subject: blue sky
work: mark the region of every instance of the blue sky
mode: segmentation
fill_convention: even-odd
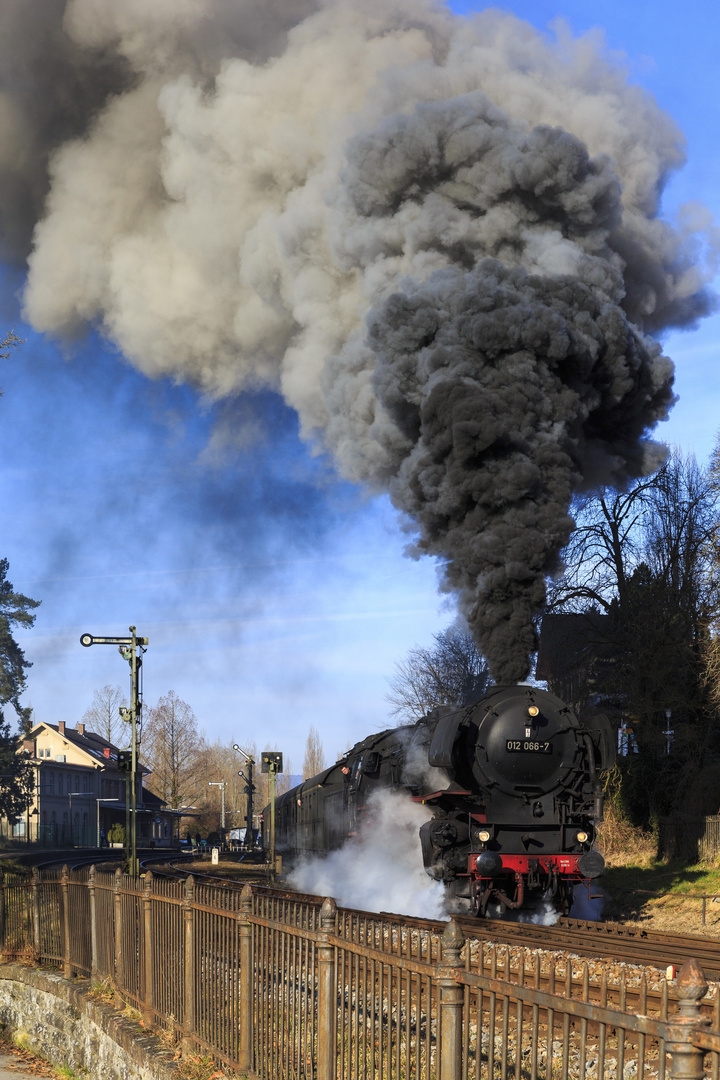
[[[0,483],[5,510],[0,546],[16,588],[41,601],[34,630],[20,637],[32,666],[25,698],[38,720],[78,722],[96,689],[107,683],[127,686],[127,666],[111,647],[80,648],[80,633],[124,634],[132,623],[151,641],[145,664],[145,695],[149,705],[172,689],[192,706],[207,736],[285,750],[299,772],[310,723],[317,727],[329,760],[367,732],[389,726],[386,679],[412,646],[426,643],[453,619],[452,601],[437,592],[435,566],[402,555],[408,539],[388,502],[338,479],[327,461],[312,454],[300,439],[295,414],[265,390],[230,403],[211,403],[186,386],[146,379],[95,334],[62,347],[23,324],[17,304],[23,278],[7,269],[0,292],[1,317],[27,342],[0,371]],[[685,201],[701,200],[719,221],[720,104],[715,75],[720,16],[710,4],[605,3],[508,3],[495,5],[545,29],[555,18],[565,19],[574,35],[601,28],[609,49],[626,54],[629,78],[649,90],[680,125],[687,138],[688,165],[668,184],[662,210],[671,219]],[[716,441],[720,396],[715,366],[720,316],[714,315],[693,330],[669,334],[662,344],[675,363],[678,404],[657,435],[706,460]],[[212,434],[217,430],[234,433],[219,450]],[[459,14],[480,10],[479,4],[454,4]],[[261,430],[253,421],[259,413],[273,421]]]

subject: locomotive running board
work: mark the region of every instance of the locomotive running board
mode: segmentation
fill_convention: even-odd
[[[441,798],[448,796],[467,796],[471,794],[469,791],[453,788],[420,796],[413,796],[411,800],[423,804],[427,802],[437,801]]]

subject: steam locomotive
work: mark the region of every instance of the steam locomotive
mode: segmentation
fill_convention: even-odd
[[[482,699],[462,707],[441,706],[414,724],[373,734],[353,747],[343,760],[275,799],[275,849],[291,862],[337,849],[361,827],[372,793],[382,787],[404,791],[431,811],[432,817],[419,829],[425,871],[448,888],[455,906],[485,916],[490,905],[506,910],[522,908],[538,897],[549,897],[557,910],[568,914],[578,882],[588,886],[604,870],[603,856],[593,848],[596,823],[602,820],[603,794],[600,774],[614,766],[616,740],[609,720],[601,714],[585,725],[557,696],[528,684],[492,688]],[[269,808],[263,813],[263,828],[268,831]]]

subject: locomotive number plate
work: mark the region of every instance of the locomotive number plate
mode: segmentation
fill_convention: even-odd
[[[506,751],[511,752],[551,753],[551,743],[548,741],[520,740],[506,740]]]

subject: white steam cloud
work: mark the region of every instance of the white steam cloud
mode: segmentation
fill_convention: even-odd
[[[385,911],[423,918],[444,918],[444,888],[441,883],[432,881],[424,871],[419,835],[420,826],[431,817],[427,809],[415,803],[406,794],[379,789],[370,798],[357,835],[349,839],[341,849],[331,852],[324,858],[309,858],[288,876],[298,891],[324,896],[332,896],[340,906],[376,912]]]
[[[531,621],[572,526],[567,507],[575,489],[650,472],[664,454],[645,437],[672,404],[672,365],[649,334],[694,321],[709,309],[702,273],[690,256],[693,238],[659,220],[659,196],[668,173],[683,162],[682,138],[672,121],[603,54],[596,39],[546,38],[513,17],[490,10],[466,20],[427,0],[51,0],[6,0],[0,18],[2,49],[0,208],[6,254],[28,258],[25,312],[36,329],[69,337],[94,323],[146,374],[186,380],[215,397],[269,385],[297,410],[304,434],[332,453],[341,474],[389,494],[418,523],[418,549],[446,560],[445,587],[454,590],[498,681],[523,679],[533,644]]]

